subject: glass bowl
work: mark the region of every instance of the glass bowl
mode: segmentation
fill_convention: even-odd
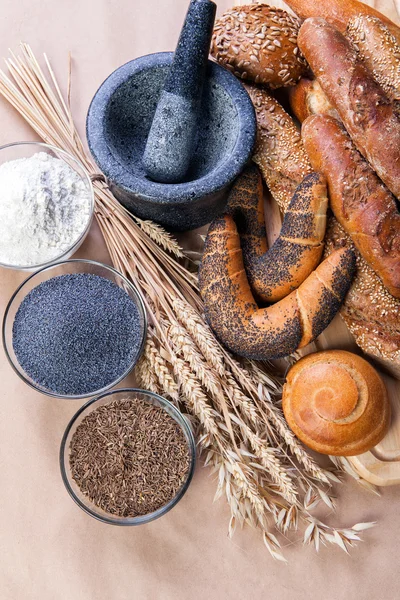
[[[30,271],[35,271],[41,268],[69,258],[76,252],[83,242],[89,231],[93,219],[94,209],[94,193],[92,183],[88,174],[81,163],[71,155],[64,151],[54,146],[43,143],[35,142],[18,142],[9,144],[0,147],[0,164],[10,161],[25,158],[29,158],[40,151],[62,160],[66,163],[78,174],[88,192],[89,210],[88,219],[84,229],[76,240],[72,243],[70,247],[61,252],[57,252],[52,259],[42,263],[27,265],[18,265],[3,263],[0,256],[0,267],[17,270]]]
[[[145,524],[162,516],[174,507],[185,494],[192,479],[195,467],[196,457],[195,443],[192,431],[186,419],[175,406],[161,396],[145,390],[130,388],[108,392],[91,400],[81,407],[73,417],[67,427],[62,439],[60,450],[60,468],[63,481],[68,492],[81,509],[91,516],[107,524],[130,526]],[[166,411],[182,429],[188,445],[190,459],[190,463],[186,479],[174,498],[154,512],[135,517],[119,517],[106,512],[91,502],[87,496],[83,494],[72,476],[69,461],[69,455],[71,439],[83,419],[95,409],[119,399],[129,399],[134,401],[137,397],[153,405],[160,407]]]
[[[12,296],[5,310],[2,329],[2,338],[6,356],[14,370],[29,386],[44,394],[58,398],[73,399],[93,397],[110,389],[123,380],[135,366],[142,353],[145,343],[147,331],[147,317],[144,302],[140,293],[135,286],[117,271],[111,267],[95,261],[79,259],[73,259],[45,267],[28,277],[17,289]],[[125,291],[137,306],[140,318],[141,340],[140,345],[128,368],[116,379],[103,388],[78,395],[59,394],[40,385],[28,375],[19,363],[13,348],[13,325],[15,317],[21,303],[31,290],[45,281],[57,276],[78,273],[85,273],[99,276],[108,279]]]

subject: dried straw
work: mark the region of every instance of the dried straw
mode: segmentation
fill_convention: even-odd
[[[48,58],[43,57],[49,74],[45,75],[29,46],[22,43],[20,57],[13,55],[6,62],[8,73],[0,72],[0,93],[23,117],[43,140],[68,152],[79,160],[92,178],[96,198],[95,214],[114,266],[134,283],[143,294],[150,321],[148,340],[136,373],[144,387],[168,397],[191,417],[196,426],[199,448],[204,451],[205,461],[217,475],[217,497],[225,496],[231,512],[228,534],[233,535],[236,525],[247,523],[261,530],[264,544],[275,559],[284,561],[279,542],[271,528],[286,535],[290,529],[296,530],[300,518],[307,526],[304,537],[304,543],[313,542],[318,551],[319,543],[333,543],[345,550],[359,539],[359,532],[372,524],[359,524],[347,529],[335,529],[313,518],[309,512],[323,501],[331,511],[334,505],[329,490],[332,480],[339,481],[334,474],[321,468],[308,454],[289,429],[278,406],[282,390],[282,377],[269,365],[237,362],[218,342],[203,318],[203,308],[197,285],[197,278],[184,264],[184,253],[174,238],[157,224],[134,217],[116,201],[85,149],[74,124],[70,108],[71,67],[69,67],[67,99],[63,98]]]

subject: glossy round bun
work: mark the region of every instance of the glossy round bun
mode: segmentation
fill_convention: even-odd
[[[367,361],[357,355],[341,350],[329,350],[308,355],[297,362],[289,371],[283,392],[283,410],[288,424],[297,437],[311,449],[323,454],[346,456],[356,455],[367,451],[380,442],[387,432],[390,422],[390,406],[385,386],[379,374]]]

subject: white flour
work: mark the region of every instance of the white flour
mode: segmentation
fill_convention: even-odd
[[[17,266],[29,266],[49,261],[55,258],[75,242],[83,232],[88,222],[90,211],[90,197],[88,189],[77,173],[66,162],[41,151],[29,158],[23,158],[0,164],[0,262]]]

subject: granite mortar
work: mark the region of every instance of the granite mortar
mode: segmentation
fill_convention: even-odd
[[[251,156],[255,140],[256,124],[254,109],[248,94],[239,80],[218,64],[208,61],[206,81],[204,85],[197,132],[192,156],[184,182],[172,184],[157,183],[148,178],[143,167],[142,158],[155,111],[173,56],[169,51],[145,56],[127,63],[112,73],[99,89],[92,101],[87,117],[87,134],[90,150],[101,171],[107,176],[112,192],[133,214],[145,219],[151,219],[173,230],[180,231],[193,229],[209,222],[222,211],[226,203],[226,193]]]

